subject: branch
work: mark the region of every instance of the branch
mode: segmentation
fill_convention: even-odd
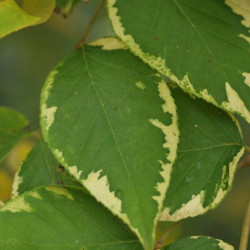
[[[82,37],[79,41],[76,46],[76,49],[80,49],[84,44],[89,34],[92,29],[93,26],[105,3],[105,0],[101,0],[99,5],[97,7],[94,14],[91,19]]]
[[[180,221],[173,223],[167,231],[163,235],[155,244],[154,250],[161,249],[164,245],[165,242],[170,234],[171,233],[173,232],[175,228],[179,225]]]
[[[250,198],[248,204],[248,205],[244,219],[242,229],[241,237],[240,241],[240,245],[239,250],[247,250],[248,242],[249,233],[250,229]]]

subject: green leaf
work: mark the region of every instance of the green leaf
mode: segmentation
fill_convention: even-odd
[[[62,14],[65,18],[66,17],[73,11],[73,9],[78,2],[79,4],[79,0],[56,0],[56,7],[55,11],[58,13]]]
[[[106,38],[96,42],[90,46],[86,46],[67,57],[49,76],[42,91],[41,106],[41,123],[43,134],[54,154],[60,163],[87,188],[92,195],[126,223],[135,232],[146,249],[153,249],[155,233],[155,227],[169,181],[172,163],[175,159],[178,140],[177,117],[174,103],[167,85],[147,66],[125,49],[123,45],[116,38]]]
[[[241,17],[232,12],[230,8],[223,1],[213,0],[170,0],[162,1],[142,0],[134,1],[108,0],[108,6],[109,14],[115,33],[128,47],[132,52],[159,72],[169,78],[187,92],[203,99],[227,111],[236,113],[240,115],[250,123],[250,70],[249,23],[250,14],[245,12],[249,21],[244,22]],[[148,11],[141,11],[142,7]]]
[[[69,249],[76,250],[85,249],[98,250],[96,249],[116,250],[121,248],[134,249],[142,249],[137,239],[119,219],[112,214],[93,198],[78,188],[53,186],[46,186],[48,187],[39,188],[24,194],[10,201],[0,209],[0,244],[2,249],[16,249],[20,250],[33,249],[51,249],[56,250]]]
[[[163,250],[193,250],[197,249],[204,250],[234,250],[233,246],[230,245],[220,240],[208,237],[200,236],[193,236],[191,237],[187,237],[180,240],[170,245],[163,248]]]
[[[74,178],[70,176],[58,162],[54,157],[50,151],[46,143],[41,138],[31,151],[21,166],[19,170],[16,174],[14,180],[12,188],[12,197],[16,197],[18,195],[31,190],[37,187],[53,184],[73,186],[81,186]]]
[[[22,8],[13,0],[5,0],[0,3],[0,38],[1,38],[13,32],[29,26],[36,25],[46,21],[50,16],[55,6],[55,0],[22,0]]]
[[[238,161],[244,152],[244,144],[241,134],[239,125],[236,119],[219,109],[199,99],[193,99],[176,88],[171,91],[177,107],[178,119],[180,134],[180,140],[178,146],[177,160],[174,164],[169,187],[164,202],[164,209],[160,219],[163,220],[171,220],[176,221],[187,217],[191,217],[199,215],[216,206],[225,196],[231,187]]]
[[[0,107],[0,162],[4,159],[13,147],[23,138],[29,134],[28,129],[29,131],[29,124],[25,117],[19,113],[9,108],[4,107]]]

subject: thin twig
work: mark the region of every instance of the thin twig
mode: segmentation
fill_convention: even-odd
[[[155,250],[159,249],[163,247],[165,242],[170,234],[171,233],[173,232],[175,228],[179,225],[180,221],[173,223],[168,229],[165,233],[155,244],[154,250]]]
[[[250,198],[248,204],[248,205],[244,219],[242,229],[241,235],[240,244],[239,250],[247,250],[249,234],[250,230]]]
[[[103,7],[105,3],[105,0],[101,0],[95,11],[95,12],[90,21],[87,28],[84,33],[82,37],[79,41],[76,46],[76,50],[77,49],[81,48],[84,44],[97,18]]]

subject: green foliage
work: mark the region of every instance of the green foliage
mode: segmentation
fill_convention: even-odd
[[[22,195],[11,201],[1,208],[0,217],[0,240],[1,248],[6,249],[66,249],[101,249],[99,248],[114,250],[119,248],[136,249],[141,249],[138,241],[128,228],[127,228],[115,217],[106,209],[99,204],[96,200],[87,194],[82,189],[78,188],[47,186],[46,187],[35,189]]]
[[[23,138],[29,134],[29,124],[25,117],[19,113],[11,109],[3,107],[0,107],[0,118],[1,116],[0,123],[0,162],[4,159],[13,147]]]
[[[155,72],[126,50],[120,49],[118,40],[111,38],[103,40],[104,46],[117,43],[118,45],[110,50],[104,50],[99,47],[85,46],[68,57],[54,70],[50,74],[42,91],[41,112],[41,124],[43,133],[57,159],[74,176],[100,201],[114,213],[131,226],[138,235],[146,244],[152,247],[154,243],[154,232],[155,222],[159,214],[168,182],[172,164],[176,153],[178,137],[175,108],[167,85],[158,77],[154,76]],[[164,113],[161,108],[166,108]],[[69,80],[72,84],[68,84]]]
[[[194,99],[190,98],[179,89],[177,88],[171,90],[177,107],[179,129],[180,131],[180,140],[178,146],[178,151],[177,158],[174,164],[169,187],[164,202],[164,208],[161,218],[163,220],[179,220],[190,216],[192,217],[201,214],[214,207],[220,202],[231,187],[238,160],[242,155],[244,151],[244,146],[238,122],[226,113],[219,109],[199,99]]]
[[[233,113],[237,113],[250,122],[249,88],[250,84],[249,15],[244,10],[250,6],[238,7],[234,2],[226,1],[232,9],[222,1],[175,0],[161,1],[138,0],[134,1],[107,0],[107,9],[116,37],[104,38],[83,46],[66,57],[49,74],[41,92],[40,119],[42,135],[15,176],[12,193],[13,198],[0,209],[0,246],[5,249],[137,249],[151,250],[156,249],[176,250],[201,249],[233,249],[233,247],[219,240],[201,236],[184,238],[165,247],[161,241],[156,242],[156,225],[159,220],[176,221],[202,214],[218,205],[231,188],[237,165],[245,149],[240,126]],[[14,0],[0,1],[0,37],[22,28],[46,21],[54,8],[54,1],[22,1],[21,9]],[[26,130],[28,123],[23,116],[12,110],[0,107],[0,159],[2,160],[18,141],[29,134]],[[78,1],[74,0],[56,0],[57,11],[67,16]],[[143,5],[146,11],[140,10]]]
[[[78,182],[67,173],[64,169],[57,161],[52,154],[43,139],[40,139],[31,151],[25,160],[20,167],[20,170],[16,174],[14,180],[12,194],[13,198],[14,197],[25,192],[33,189],[37,187],[49,185],[53,184],[75,186],[79,186]]]
[[[207,250],[219,250],[223,249],[228,250],[233,250],[233,248],[229,245],[219,240],[212,238],[200,236],[192,236],[194,237],[190,237],[184,238],[162,249],[165,250],[190,250],[198,249]]]
[[[50,16],[55,6],[55,0],[23,0],[21,6],[21,7],[17,4],[15,0],[5,0],[0,3],[0,38],[1,38],[11,33],[19,30],[26,27],[39,24],[46,21]]]
[[[250,123],[250,100],[249,96],[250,76],[250,68],[249,59],[250,55],[249,44],[249,33],[248,29],[250,25],[249,21],[245,23],[241,24],[242,18],[234,14],[230,8],[223,1],[213,0],[180,0],[158,1],[157,4],[153,1],[149,0],[127,1],[119,0],[108,0],[108,8],[113,27],[116,34],[129,48],[134,54],[138,56],[145,62],[180,86],[184,90],[228,111],[237,113]],[[147,11],[140,12],[142,4]]]

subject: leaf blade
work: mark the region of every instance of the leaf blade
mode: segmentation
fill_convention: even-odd
[[[172,91],[175,101],[179,118],[180,140],[178,148],[177,159],[174,164],[169,187],[165,198],[163,211],[160,219],[177,221],[189,217],[193,217],[202,214],[218,205],[231,188],[238,161],[243,154],[245,149],[239,125],[236,119],[226,113],[199,99],[192,99],[178,89],[173,89]]]
[[[173,100],[166,84],[155,76],[155,72],[139,61],[127,51],[122,49],[123,45],[113,38],[106,38],[94,46],[87,46],[71,55],[49,76],[42,93],[41,104],[41,123],[44,136],[56,157],[95,197],[130,226],[140,239],[146,249],[152,248],[154,241],[154,229],[169,180],[172,162],[175,158],[178,138],[177,117]],[[145,153],[151,151],[151,156]],[[147,133],[150,129],[152,134]],[[97,47],[102,45],[102,49]]]
[[[249,33],[247,28],[241,25],[239,17],[232,13],[230,9],[221,1],[196,1],[192,0],[188,1],[176,0],[154,3],[150,1],[131,3],[118,0],[108,0],[108,7],[109,14],[115,33],[128,47],[132,52],[159,72],[169,78],[190,94],[201,98],[227,111],[237,113],[250,123],[250,118],[249,83],[249,43],[242,37],[249,37]],[[143,5],[149,10],[147,13],[137,16],[138,10]],[[219,18],[213,13],[221,13]]]
[[[12,187],[12,197],[15,197],[27,191],[30,191],[35,188],[48,185],[58,185],[77,186],[81,186],[74,178],[69,175],[53,156],[45,141],[41,138],[30,152],[27,157],[21,165],[19,170],[15,175]]]
[[[14,146],[23,138],[29,134],[28,130],[29,124],[27,120],[24,116],[12,109],[4,107],[0,107],[0,118],[1,116],[0,125],[0,162],[4,159]]]
[[[0,240],[2,246],[13,249],[26,249],[29,247],[43,249],[51,248],[56,249],[88,249],[97,249],[102,246],[103,249],[114,249],[122,246],[127,247],[132,246],[138,249],[142,249],[136,237],[114,216],[80,188],[48,186],[47,187],[37,188],[22,195],[9,202],[0,209],[0,217],[1,225],[6,225],[0,228],[1,233]],[[24,229],[27,228],[28,234]],[[10,219],[12,223],[9,223]]]
[[[163,248],[165,250],[191,250],[195,249],[212,250],[233,250],[234,248],[230,245],[220,240],[213,238],[202,236],[193,236],[191,237],[187,237],[175,242],[170,245]]]
[[[28,0],[24,0],[22,8],[18,6],[18,4],[13,0],[6,0],[1,2],[0,3],[0,38],[4,37],[9,34],[13,32],[17,31],[23,28],[41,23],[46,21],[50,16],[55,6],[55,0],[48,0],[42,1],[38,0],[32,1]]]

